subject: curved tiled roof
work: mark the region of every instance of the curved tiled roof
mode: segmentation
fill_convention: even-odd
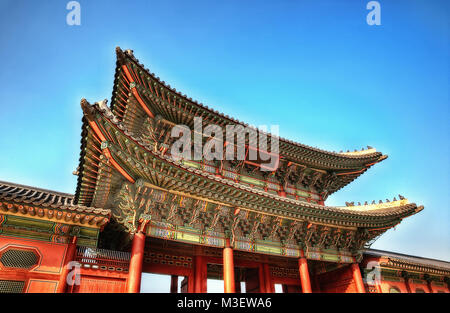
[[[232,124],[237,124],[256,129],[252,126],[227,115],[226,115],[196,101],[172,87],[164,81],[163,81],[142,64],[139,61],[134,55],[132,50],[128,50],[122,51],[120,47],[116,47],[117,61],[117,69],[124,62],[123,60],[128,59],[144,71],[153,79],[159,83],[161,87],[175,94],[180,98],[199,108],[228,121]],[[296,150],[297,149],[306,150],[313,154],[317,154],[321,155],[326,159],[331,159],[337,162],[348,160],[356,160],[372,162],[378,162],[388,157],[370,147],[368,150],[359,150],[359,151],[339,153],[325,150],[299,143],[277,136],[272,136],[279,138],[281,144],[287,144]],[[114,107],[116,96],[116,85],[120,76],[117,70],[116,70],[114,87],[112,95],[111,108],[114,112]]]
[[[41,207],[71,211],[75,213],[81,213],[90,214],[107,217],[110,215],[110,210],[96,208],[73,204],[74,196],[71,194],[63,193],[39,188],[17,184],[9,182],[0,181],[0,201],[28,205],[32,205]]]
[[[356,207],[335,207],[325,206],[318,204],[305,202],[276,195],[241,184],[224,178],[218,177],[207,172],[189,167],[178,161],[173,160],[167,156],[162,156],[153,151],[152,147],[149,147],[139,138],[134,137],[122,124],[112,112],[105,106],[101,106],[97,103],[91,105],[83,98],[82,103],[86,114],[90,114],[94,116],[94,112],[100,113],[105,119],[113,124],[127,137],[143,148],[150,154],[164,162],[174,165],[184,170],[193,174],[221,184],[225,186],[231,187],[255,194],[278,202],[297,207],[308,208],[316,210],[325,214],[330,214],[335,213],[339,215],[345,215],[349,217],[356,217],[360,216],[371,217],[377,219],[387,218],[392,222],[398,218],[402,218],[416,213],[422,210],[424,206],[418,206],[414,203],[410,203],[406,200],[393,202],[388,205],[372,205]]]
[[[415,269],[417,270],[432,269],[450,274],[450,262],[446,261],[427,258],[403,254],[380,250],[372,249],[367,249],[364,253],[368,255],[373,256],[385,258],[389,260],[387,265],[403,269]]]

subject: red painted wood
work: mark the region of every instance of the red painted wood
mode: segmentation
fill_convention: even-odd
[[[67,285],[67,277],[71,270],[73,270],[74,269],[69,269],[69,263],[73,261],[75,259],[76,251],[76,247],[77,237],[73,237],[71,243],[69,243],[68,247],[64,261],[64,264],[58,285],[57,292],[59,293],[63,293],[66,291]]]
[[[172,275],[171,278],[171,282],[170,293],[178,293],[178,276],[176,275]]]
[[[298,278],[284,277],[276,277],[272,276],[272,282],[275,286],[275,284],[288,285],[296,285],[300,286],[301,284]]]
[[[246,293],[260,293],[265,291],[261,291],[261,287],[260,280],[261,282],[260,274],[262,271],[257,268],[248,268],[246,269],[245,282],[245,287]]]
[[[329,272],[318,275],[318,278],[321,289],[321,292],[328,293],[356,293],[357,291],[356,285],[353,276],[352,271],[350,266],[345,266]]]
[[[233,251],[230,245],[230,241],[227,237],[226,241],[226,245],[224,249],[223,250],[223,266],[224,288],[224,292],[227,293],[235,293],[234,268]]]
[[[75,293],[122,293],[127,291],[127,287],[126,280],[124,279],[110,277],[98,276],[81,275],[80,285],[74,285],[72,292]]]
[[[365,289],[361,273],[358,263],[352,263],[351,265],[353,276],[353,278],[356,284],[358,294],[359,293],[365,293]]]
[[[0,266],[0,279],[5,280],[14,280],[26,282],[23,292],[33,292],[52,293],[56,292],[62,269],[64,259],[68,246],[67,244],[46,242],[40,240],[26,239],[15,237],[6,237],[0,236],[0,254],[10,249],[15,249],[32,251],[37,255],[39,259],[36,265],[30,269],[11,268]]]
[[[194,283],[195,283],[194,275],[192,274],[187,277],[187,284],[188,282],[187,289],[188,287],[187,292],[190,293],[194,293],[195,291],[195,287]]]
[[[143,272],[148,273],[166,275],[188,276],[189,276],[193,273],[193,269],[184,267],[165,264],[153,263],[144,263],[142,269]]]
[[[59,281],[60,275],[55,274],[35,273],[31,274],[31,273],[25,271],[7,270],[1,270],[0,273],[0,280],[12,280],[23,281],[27,282],[30,279]]]
[[[140,291],[143,261],[144,252],[145,244],[145,233],[139,232],[134,235],[132,246],[131,256],[129,268],[129,272],[127,284],[127,293],[139,293]]]
[[[303,251],[301,251],[301,256],[299,259],[299,271],[301,284],[303,293],[312,293],[311,285],[308,267],[307,261],[305,257],[304,256]]]
[[[260,263],[258,269],[260,292],[262,293],[266,293],[266,280],[265,278],[263,265],[264,264]]]
[[[274,291],[274,286],[270,272],[269,267],[269,266],[266,262],[265,264],[264,262],[263,267],[265,282],[265,289],[267,293],[273,293]]]
[[[194,261],[194,276],[195,274],[194,283],[194,292],[199,293],[206,293],[207,291],[207,265],[206,261],[204,257],[200,255],[196,255]]]

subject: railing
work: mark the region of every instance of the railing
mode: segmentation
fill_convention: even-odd
[[[85,268],[99,269],[103,270],[116,271],[120,271],[127,272],[129,264],[130,257],[130,253],[126,252],[110,250],[102,249],[98,249],[83,247],[78,247],[77,249],[76,260]]]

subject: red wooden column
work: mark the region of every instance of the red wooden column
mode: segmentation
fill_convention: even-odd
[[[171,275],[171,282],[170,293],[178,293],[178,276],[176,275]]]
[[[195,257],[194,270],[194,292],[197,293],[205,293],[207,290],[207,265],[204,257],[200,255],[196,255]]]
[[[351,264],[352,271],[353,275],[353,280],[355,281],[358,293],[365,293],[365,288],[361,273],[359,266],[359,264],[355,262]]]
[[[266,293],[266,281],[264,273],[264,267],[262,263],[260,265],[259,263],[258,271],[259,285],[260,293]]]
[[[272,293],[274,292],[273,281],[272,281],[270,272],[269,265],[268,263],[264,263],[263,266],[265,285],[265,292],[268,293]]]
[[[230,241],[227,237],[225,247],[223,251],[223,266],[224,288],[224,292],[227,293],[235,293],[234,267],[233,255],[233,251],[230,245]]]
[[[140,291],[141,280],[143,259],[144,254],[145,240],[146,236],[143,232],[139,231],[140,232],[135,233],[133,240],[132,245],[131,257],[129,267],[129,271],[127,283],[127,293],[139,293]]]
[[[78,237],[74,236],[68,246],[65,257],[64,262],[64,266],[63,266],[57,290],[58,293],[63,293],[66,291],[67,283],[67,277],[69,273],[69,269],[68,264],[75,259],[77,238]]]
[[[299,272],[301,281],[302,291],[304,293],[312,293],[311,284],[308,267],[307,260],[304,255],[304,254],[303,250],[300,250],[301,255],[299,259]]]

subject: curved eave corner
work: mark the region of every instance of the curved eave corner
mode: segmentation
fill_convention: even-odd
[[[394,199],[393,201],[386,200],[386,202],[382,202],[381,199],[378,203],[366,204],[362,205],[360,204],[356,205],[347,202],[345,207],[336,207],[334,208],[344,210],[350,212],[357,212],[361,214],[365,214],[375,216],[397,216],[401,220],[407,217],[411,216],[420,212],[424,209],[423,205],[418,206],[414,203],[410,203],[407,199],[400,196],[402,198],[399,200]]]

